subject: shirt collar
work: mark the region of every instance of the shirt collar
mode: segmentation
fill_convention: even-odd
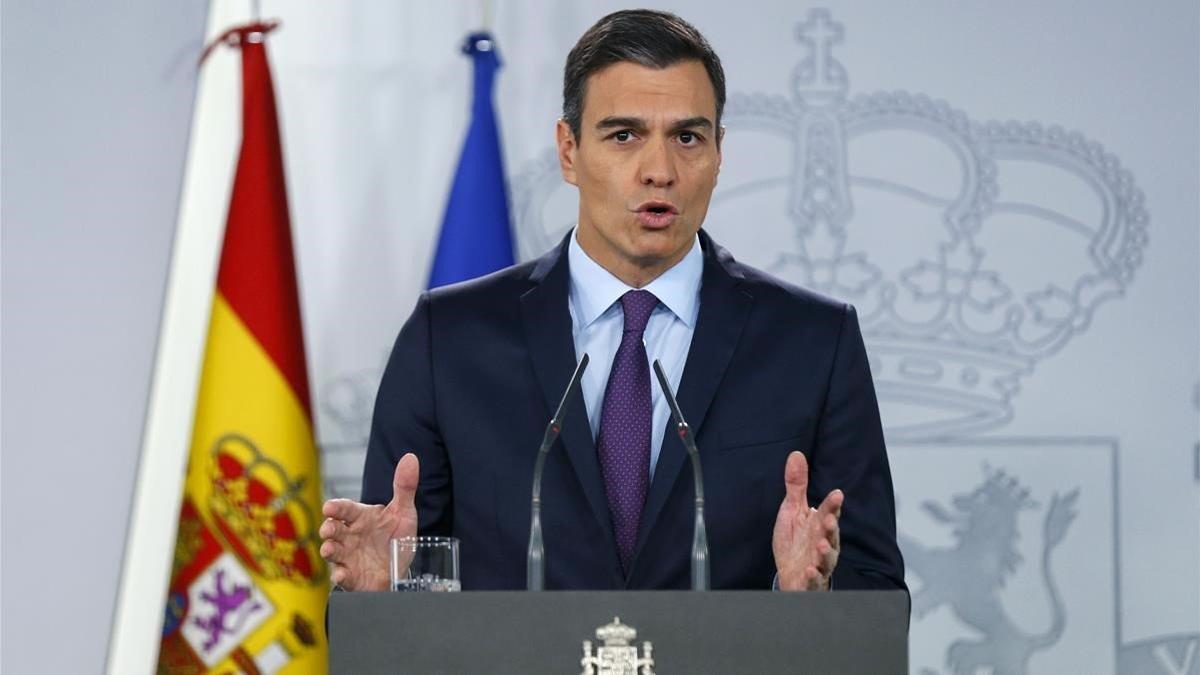
[[[581,327],[587,327],[604,313],[627,292],[635,289],[617,278],[587,255],[577,241],[577,227],[570,237],[568,252],[571,300]],[[699,293],[703,269],[703,255],[698,236],[695,236],[692,247],[683,259],[643,288],[654,294],[672,313],[692,329],[698,316]]]

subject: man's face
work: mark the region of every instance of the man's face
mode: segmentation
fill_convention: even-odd
[[[580,133],[577,139],[563,120],[557,124],[558,152],[564,179],[579,188],[579,242],[590,257],[630,285],[642,286],[685,257],[705,217],[721,163],[714,91],[703,64],[692,59],[658,70],[630,62],[619,62],[591,75],[587,80]]]

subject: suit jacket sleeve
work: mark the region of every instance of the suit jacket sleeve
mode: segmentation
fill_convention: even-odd
[[[836,487],[844,490],[845,498],[840,524],[841,552],[832,580],[833,587],[839,589],[905,589],[902,558],[896,542],[894,494],[876,397],[864,344],[854,308],[846,305],[825,401],[818,425],[816,441],[810,461],[810,503],[815,504]]]
[[[438,425],[433,373],[432,312],[430,294],[423,292],[414,311],[399,333],[388,362],[377,395],[364,468],[361,499],[364,503],[385,504],[392,499],[392,478],[399,459],[408,452],[416,454],[420,463],[420,484],[416,499],[420,535],[450,535],[453,527],[453,510],[450,460]]]

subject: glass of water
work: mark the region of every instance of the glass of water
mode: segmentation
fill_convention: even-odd
[[[395,591],[427,591],[438,592],[461,591],[461,584],[459,578],[459,539],[451,537],[420,536],[390,539],[391,558],[390,566],[391,588]]]

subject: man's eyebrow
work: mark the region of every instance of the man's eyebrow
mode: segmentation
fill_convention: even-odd
[[[610,116],[598,121],[595,126],[597,130],[602,130],[615,128],[646,129],[648,125],[644,118],[630,117]],[[703,116],[696,116],[675,121],[670,126],[670,131],[675,132],[686,129],[711,129],[715,126],[709,119]]]
[[[613,128],[624,128],[643,129],[647,126],[644,119],[633,117],[616,117],[614,116],[605,118],[596,123],[596,129],[601,130]]]
[[[714,126],[712,122],[707,118],[702,116],[697,116],[676,121],[671,126],[671,131],[678,131],[686,129],[694,129],[701,128],[711,130]]]

